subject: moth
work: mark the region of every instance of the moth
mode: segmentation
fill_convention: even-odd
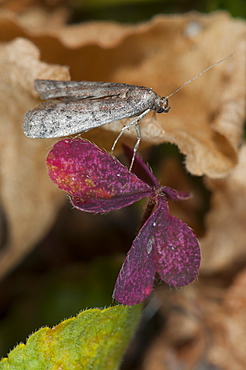
[[[172,93],[166,97],[162,97],[156,93],[150,88],[121,83],[103,82],[75,81],[62,81],[44,80],[38,79],[34,81],[35,88],[40,95],[41,99],[47,100],[34,109],[26,113],[23,127],[25,135],[31,138],[54,138],[67,136],[86,132],[94,128],[99,127],[111,122],[127,118],[134,118],[131,122],[124,126],[112,146],[112,152],[123,133],[133,125],[136,127],[137,141],[134,147],[133,159],[129,169],[131,169],[141,138],[141,133],[139,125],[139,121],[143,118],[151,111],[158,113],[168,113],[170,109],[168,99],[186,85],[214,66],[229,58],[229,56],[215,63],[207,68],[191,79],[186,82]]]

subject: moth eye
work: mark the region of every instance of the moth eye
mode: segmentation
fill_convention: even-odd
[[[157,113],[162,113],[166,110],[165,109],[161,107],[161,109],[160,107],[157,111]]]

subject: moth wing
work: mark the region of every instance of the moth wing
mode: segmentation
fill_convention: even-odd
[[[136,116],[142,113],[142,110],[134,105],[130,105],[126,99],[120,99],[116,98],[98,99],[93,102],[90,100],[55,100],[41,103],[38,107],[33,110],[26,113],[23,127],[25,135],[32,138],[50,138],[61,137],[71,135],[78,133],[83,133],[92,129],[120,119]]]
[[[61,98],[66,97],[74,97],[82,99],[91,98],[96,98],[114,96],[118,95],[133,85],[123,84],[119,83],[103,82],[81,81],[62,81],[48,80],[44,80],[36,79],[34,83],[35,88],[40,95],[41,99]]]

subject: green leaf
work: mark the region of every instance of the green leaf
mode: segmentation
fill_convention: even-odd
[[[64,321],[52,328],[45,327],[32,334],[28,339],[26,344],[21,344],[16,347],[9,353],[8,358],[4,358],[0,363],[0,370],[45,370],[60,369],[65,370],[82,369],[117,369],[129,342],[136,329],[141,313],[141,305],[131,306],[125,306],[119,305],[102,310],[98,309],[92,309],[82,312],[76,317]]]

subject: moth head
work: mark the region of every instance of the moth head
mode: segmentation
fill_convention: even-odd
[[[156,112],[159,113],[168,113],[171,107],[168,106],[168,99],[164,97],[160,97],[158,104],[158,106],[156,108]]]

